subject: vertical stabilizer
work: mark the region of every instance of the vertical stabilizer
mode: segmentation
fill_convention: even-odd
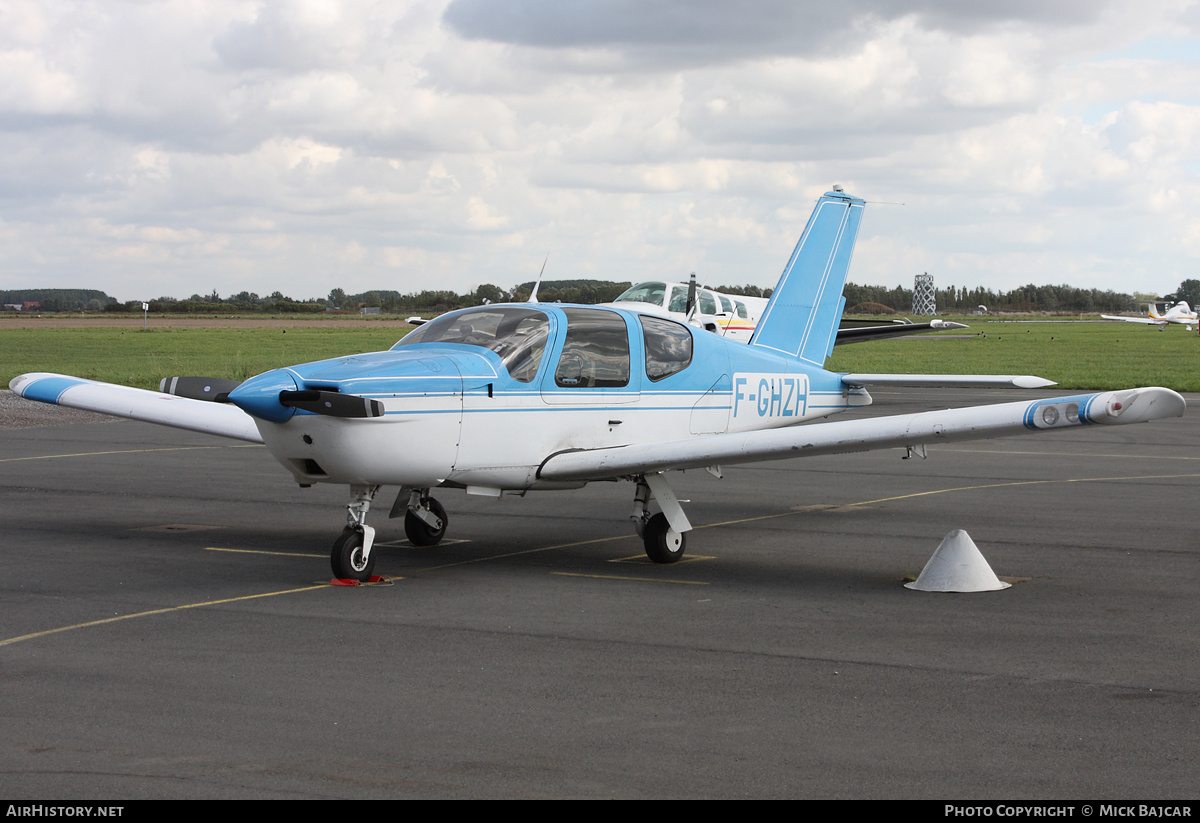
[[[813,212],[758,324],[750,344],[782,352],[821,366],[832,351],[844,304],[843,290],[851,257],[865,202],[840,191],[832,191],[822,195]]]

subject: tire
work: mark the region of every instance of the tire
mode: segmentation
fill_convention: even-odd
[[[374,552],[364,561],[362,555],[364,541],[362,533],[352,529],[346,529],[336,541],[331,552],[331,565],[334,577],[338,579],[354,579],[364,583],[372,576],[375,558]]]
[[[428,498],[426,502],[431,512],[442,521],[442,527],[436,531],[411,511],[406,512],[404,525],[406,537],[413,546],[426,547],[437,545],[443,538],[448,524],[448,517],[442,505],[435,498]]]
[[[668,564],[677,562],[684,556],[686,544],[686,535],[675,532],[671,529],[666,516],[662,513],[657,513],[644,526],[643,539],[646,553],[650,560],[658,564]]]

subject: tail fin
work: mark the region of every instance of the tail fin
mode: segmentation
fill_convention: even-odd
[[[750,344],[782,352],[821,366],[832,351],[844,304],[843,289],[865,201],[838,191],[826,192],[819,200],[758,324]]]

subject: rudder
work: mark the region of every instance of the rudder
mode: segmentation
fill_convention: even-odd
[[[832,351],[844,304],[843,290],[865,201],[839,191],[826,192],[818,202],[784,270],[749,344],[775,350],[821,366]]]

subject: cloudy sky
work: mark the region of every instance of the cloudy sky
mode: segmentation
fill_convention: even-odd
[[[344,290],[505,287],[533,279],[548,253],[547,278],[680,279],[695,270],[703,282],[773,285],[817,197],[835,183],[870,201],[850,275],[854,282],[911,286],[913,275],[928,270],[940,285],[1013,287],[1032,282],[1166,293],[1200,271],[1200,5],[1190,0],[950,0],[734,3],[711,0],[427,0],[373,2],[194,0],[1,0],[0,5],[0,288],[93,286],[123,300],[245,290],[307,298]]]

